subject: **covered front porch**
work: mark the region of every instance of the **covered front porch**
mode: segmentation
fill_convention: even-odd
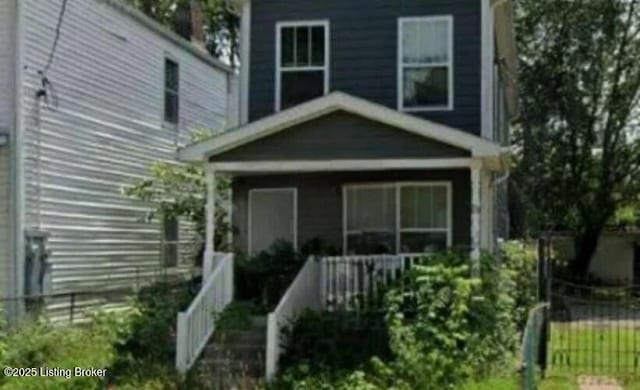
[[[182,161],[204,164],[207,186],[207,229],[204,276],[222,277],[220,258],[214,245],[216,210],[216,182],[220,177],[231,178],[233,247],[239,252],[254,254],[267,249],[277,240],[289,241],[298,251],[310,248],[319,249],[306,262],[268,319],[266,368],[268,379],[275,373],[280,352],[282,328],[302,310],[355,310],[374,295],[377,289],[390,282],[431,253],[453,248],[468,250],[476,270],[482,250],[492,250],[496,239],[496,187],[504,181],[503,152],[500,146],[478,136],[419,118],[340,93],[333,94],[276,114],[180,150]],[[208,285],[215,286],[213,278]]]

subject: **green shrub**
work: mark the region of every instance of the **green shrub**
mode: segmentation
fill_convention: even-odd
[[[374,356],[389,358],[390,354],[386,325],[383,316],[378,313],[366,314],[358,314],[345,312],[321,313],[306,311],[299,316],[285,331],[285,338],[295,341],[288,344],[280,363],[282,368],[303,364],[313,372],[321,372],[325,370],[353,370],[368,362]]]
[[[267,250],[250,257],[239,253],[236,257],[235,270],[236,299],[251,302],[258,306],[262,307],[264,312],[272,310],[278,303],[310,255],[329,255],[336,254],[337,250],[327,245],[321,239],[312,239],[303,245],[300,251],[296,252],[292,244],[283,240],[278,240]]]
[[[402,286],[393,289],[387,294],[391,345],[396,359],[390,364],[396,374],[403,378],[415,388],[428,389],[452,389],[471,378],[486,376],[495,370],[508,365],[517,341],[514,317],[514,301],[509,292],[515,287],[509,273],[500,268],[492,256],[483,253],[481,261],[481,278],[471,278],[469,256],[451,252],[435,256],[428,261],[429,265],[417,265],[407,275]]]
[[[517,325],[520,330],[524,329],[530,309],[534,307],[537,302],[537,263],[538,259],[537,248],[535,244],[518,241],[509,241],[504,244],[501,249],[501,260],[506,271],[510,273],[510,277],[517,287],[512,290],[514,301],[514,314]]]
[[[2,356],[2,367],[43,367],[69,369],[73,370],[75,367],[90,368],[107,368],[115,361],[117,354],[115,346],[121,334],[110,327],[104,322],[94,322],[84,325],[63,327],[54,325],[43,319],[29,323],[25,323],[14,329],[1,331],[2,344],[7,346]],[[76,377],[72,374],[69,378],[48,376],[20,377],[11,377],[1,376],[0,381],[0,389],[66,389],[70,390],[81,389],[103,389],[105,384],[105,379],[97,377]],[[127,312],[123,312],[118,315],[125,317],[131,314]]]

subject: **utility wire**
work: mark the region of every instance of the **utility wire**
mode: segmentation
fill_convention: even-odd
[[[62,0],[62,4],[60,10],[56,27],[54,40],[48,58],[47,62],[43,70],[42,69],[42,74],[45,75],[49,69],[53,61],[58,44],[61,29],[65,13],[68,0]]]

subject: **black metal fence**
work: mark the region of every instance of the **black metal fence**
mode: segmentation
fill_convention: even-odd
[[[34,295],[14,297],[0,297],[0,304],[2,308],[12,307],[25,313],[27,317],[37,317],[44,316],[53,323],[66,324],[80,323],[88,321],[92,314],[98,310],[117,310],[129,307],[132,299],[144,288],[152,285],[163,284],[168,288],[174,288],[184,285],[188,280],[196,290],[198,282],[199,270],[191,268],[187,270],[159,268],[151,270],[147,269],[138,269],[129,279],[115,283],[110,287],[106,285],[97,286],[93,289],[87,288],[82,288],[71,291],[65,291]]]
[[[599,285],[585,284],[579,281],[555,278],[552,280],[551,315],[550,366],[556,372],[584,373],[623,376],[640,376],[640,286],[629,284],[629,280],[619,284]]]

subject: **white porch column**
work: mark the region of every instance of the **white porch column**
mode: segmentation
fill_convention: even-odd
[[[481,226],[480,228],[481,220],[481,161],[473,161],[471,168],[471,251],[470,255],[472,263],[472,271],[474,275],[478,274],[480,269],[479,264],[480,256]]]
[[[205,212],[206,214],[206,234],[205,251],[203,265],[203,278],[206,278],[211,272],[214,266],[213,261],[215,250],[215,243],[214,239],[215,235],[215,190],[216,186],[215,171],[211,169],[206,169],[207,200]]]

